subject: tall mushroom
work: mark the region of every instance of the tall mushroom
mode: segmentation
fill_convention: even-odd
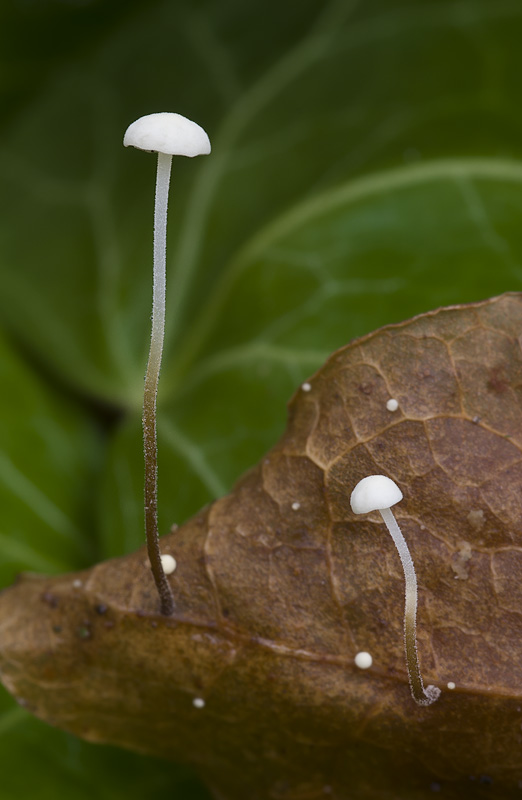
[[[407,544],[390,507],[402,500],[403,494],[397,485],[388,477],[381,475],[371,475],[361,480],[352,491],[350,502],[352,510],[355,514],[363,514],[378,510],[381,515],[398,551],[403,567],[405,579],[405,600],[404,633],[407,666],[411,691],[414,700],[420,705],[428,705],[437,700],[440,695],[440,689],[432,685],[424,687],[418,660],[416,640],[417,582],[414,566]]]
[[[143,116],[131,124],[126,130],[123,142],[125,146],[131,146],[158,154],[154,218],[153,298],[151,342],[144,386],[143,427],[145,466],[145,522],[147,546],[151,568],[161,601],[161,614],[170,615],[174,610],[174,597],[162,563],[159,542],[157,511],[157,443],[156,408],[157,390],[162,357],[165,323],[166,271],[166,234],[169,182],[173,155],[195,156],[210,153],[211,148],[208,136],[200,126],[179,114],[164,112]]]

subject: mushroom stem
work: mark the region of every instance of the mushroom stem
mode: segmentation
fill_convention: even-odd
[[[166,235],[168,196],[172,156],[177,155],[191,157],[210,153],[211,149],[209,138],[204,130],[194,122],[176,113],[162,112],[140,117],[127,128],[123,139],[124,146],[131,146],[158,154],[154,220],[154,255],[152,329],[150,349],[144,387],[143,426],[145,465],[145,525],[148,554],[152,572],[160,598],[162,615],[171,615],[174,610],[174,597],[163,566],[160,552],[157,513],[157,440],[156,415],[157,392],[163,347],[165,323],[166,269]]]
[[[418,658],[416,640],[417,588],[417,580],[412,558],[406,542],[393,513],[390,508],[379,509],[381,515],[398,551],[404,571],[405,581],[405,600],[404,633],[406,660],[411,691],[414,700],[420,705],[427,706],[437,700],[440,695],[440,689],[432,685],[425,687],[422,678]]]
[[[166,233],[168,200],[172,155],[159,152],[158,156],[154,219],[154,253],[152,326],[150,350],[145,379],[143,411],[143,427],[145,470],[145,525],[148,554],[152,572],[161,601],[161,614],[170,615],[174,612],[174,597],[162,565],[159,541],[157,510],[157,438],[156,412],[157,392],[162,356],[165,324],[166,272]]]

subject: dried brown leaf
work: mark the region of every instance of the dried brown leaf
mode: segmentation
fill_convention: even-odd
[[[41,718],[85,738],[194,764],[219,797],[229,800],[311,800],[317,798],[423,798],[440,789],[446,797],[518,797],[522,783],[522,361],[522,294],[511,294],[469,306],[442,309],[373,333],[334,353],[310,382],[310,392],[300,388],[290,403],[288,431],[261,463],[242,478],[233,491],[162,540],[162,551],[174,554],[179,565],[172,578],[178,608],[173,618],[162,617],[144,551],[97,565],[87,572],[55,578],[24,576],[0,597],[1,679],[17,699]],[[420,592],[418,639],[424,681],[441,686],[441,699],[429,708],[417,707],[410,696],[403,652],[403,579],[400,561],[378,515],[354,518],[349,505],[350,491],[361,478],[370,473],[386,473],[400,485],[405,498],[395,511],[416,563]],[[366,672],[353,665],[357,651],[370,650],[374,665]],[[398,411],[386,410],[390,397],[399,400]]]

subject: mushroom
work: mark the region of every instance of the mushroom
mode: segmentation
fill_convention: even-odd
[[[173,155],[195,156],[210,153],[210,143],[206,132],[197,124],[179,114],[163,112],[143,116],[131,124],[125,132],[123,145],[158,153],[154,217],[153,301],[151,342],[144,386],[143,425],[145,464],[145,524],[148,554],[151,568],[161,601],[161,613],[168,616],[174,612],[174,600],[172,590],[166,576],[160,553],[157,514],[157,454],[156,399],[163,347],[165,322],[166,266],[166,235],[168,196],[172,159]]]
[[[397,485],[388,477],[381,475],[371,475],[361,480],[353,490],[350,500],[352,511],[356,514],[364,514],[375,510],[379,511],[399,553],[405,575],[405,604],[404,629],[406,660],[411,691],[414,700],[420,705],[428,705],[437,700],[440,695],[440,689],[432,685],[424,687],[418,660],[416,641],[417,583],[413,562],[406,542],[390,507],[401,501],[404,496]]]

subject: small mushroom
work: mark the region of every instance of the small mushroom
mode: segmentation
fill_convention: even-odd
[[[371,475],[361,480],[353,490],[350,501],[352,511],[356,514],[365,514],[378,509],[399,553],[405,576],[405,610],[404,621],[406,662],[413,699],[420,705],[428,705],[437,700],[440,695],[440,689],[432,685],[424,687],[418,660],[416,641],[417,583],[413,562],[406,542],[390,507],[401,501],[403,496],[398,486],[388,477],[381,475]]]
[[[200,126],[179,114],[163,112],[141,117],[128,127],[124,136],[124,145],[158,153],[154,219],[154,248],[152,329],[151,341],[144,388],[143,427],[145,462],[145,522],[148,554],[151,568],[160,598],[162,614],[169,615],[174,612],[174,600],[171,587],[166,577],[160,553],[157,514],[157,449],[156,402],[163,347],[165,322],[166,268],[166,236],[168,197],[172,159],[173,155],[195,156],[210,153],[210,144],[207,134]]]

